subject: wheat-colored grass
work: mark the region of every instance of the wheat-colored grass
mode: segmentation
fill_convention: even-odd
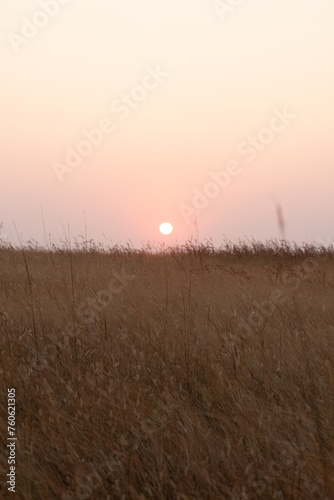
[[[299,249],[272,242],[266,245],[227,245],[224,251],[214,251],[211,245],[154,251],[135,251],[128,248],[44,251],[32,248],[18,249],[8,247],[0,249],[1,407],[0,440],[5,451],[7,434],[7,388],[15,386],[17,402],[17,499],[71,499],[327,499],[334,499],[334,268],[333,249],[306,247]],[[2,498],[7,498],[6,475],[8,471],[7,456],[4,451],[0,462]],[[271,296],[274,289],[281,294],[281,303],[273,307]],[[115,273],[122,274],[122,268],[127,278],[115,288]],[[105,296],[98,293],[109,286],[115,292]]]

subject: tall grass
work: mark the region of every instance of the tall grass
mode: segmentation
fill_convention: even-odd
[[[22,249],[7,244],[0,249],[1,405],[0,439],[5,450],[7,434],[6,389],[15,386],[17,401],[17,498],[22,499],[257,499],[334,499],[334,308],[334,249],[307,245],[300,247],[277,241],[261,244],[251,241],[234,244],[227,242],[221,249],[214,249],[211,243],[163,249],[148,246],[142,250],[125,247],[104,248],[85,239],[84,246],[78,243],[45,249],[32,242]],[[6,497],[7,456],[5,451],[0,457],[1,497]],[[273,290],[279,290],[285,299],[273,306],[270,298]]]

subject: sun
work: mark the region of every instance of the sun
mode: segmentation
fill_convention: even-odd
[[[169,223],[167,222],[165,222],[161,224],[159,229],[162,234],[167,235],[171,234],[173,230],[173,226]]]

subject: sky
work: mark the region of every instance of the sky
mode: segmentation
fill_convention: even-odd
[[[332,0],[169,0],[16,0],[0,4],[1,113],[0,117],[1,175],[0,219],[2,238],[17,243],[16,229],[23,243],[32,240],[44,243],[43,217],[47,238],[56,242],[70,234],[73,239],[84,235],[86,226],[88,239],[109,244],[132,244],[137,247],[148,242],[183,243],[198,233],[200,243],[210,239],[218,246],[227,238],[233,241],[248,238],[263,241],[281,236],[277,219],[277,204],[282,208],[287,239],[298,243],[322,240],[334,242],[333,152],[334,80],[334,4]],[[162,236],[158,229],[162,222],[170,222],[175,230],[168,236]]]

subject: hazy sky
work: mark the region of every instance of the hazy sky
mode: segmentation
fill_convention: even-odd
[[[233,240],[247,236],[262,240],[279,236],[275,204],[282,205],[288,239],[298,242],[334,238],[332,215],[334,211],[333,183],[334,41],[334,0],[220,0],[38,0],[14,0],[0,3],[1,111],[0,123],[1,163],[0,221],[3,225],[2,233],[15,241],[13,219],[25,242],[31,237],[43,242],[42,204],[47,231],[57,241],[69,223],[72,235],[83,234],[85,211],[89,237],[102,241],[124,242],[131,240],[136,245],[149,241],[162,241],[158,226],[166,220],[174,225],[174,233],[163,240],[183,242],[188,236],[197,213],[200,241],[211,238],[219,245],[225,236]]]

